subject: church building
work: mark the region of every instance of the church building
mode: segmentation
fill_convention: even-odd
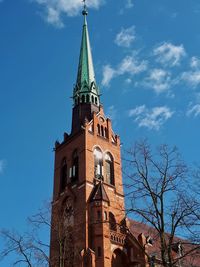
[[[55,149],[54,186],[52,206],[51,240],[50,243],[50,267],[141,267],[152,266],[146,252],[151,245],[150,239],[140,233],[136,236],[133,235],[129,227],[130,222],[125,218],[124,197],[121,166],[120,143],[120,139],[118,135],[113,132],[111,120],[105,116],[103,106],[100,99],[100,90],[96,81],[88,30],[87,19],[88,14],[85,6],[83,13],[84,19],[80,55],[76,84],[73,90],[73,98],[72,125],[70,134],[64,133],[64,138],[61,143],[56,142]]]

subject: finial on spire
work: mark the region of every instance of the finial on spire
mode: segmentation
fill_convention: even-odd
[[[88,15],[87,7],[86,2],[86,0],[83,0],[84,6],[84,8],[82,12],[83,15],[86,16]]]

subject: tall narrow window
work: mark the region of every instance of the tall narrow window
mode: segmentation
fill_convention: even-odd
[[[81,100],[82,98],[82,103],[85,103],[85,95],[82,95]]]
[[[108,212],[104,211],[104,219],[106,222],[108,218],[107,217],[107,213]]]
[[[63,192],[67,184],[67,166],[66,159],[64,158],[61,164],[61,168],[60,181],[60,192]]]
[[[106,127],[105,127],[104,131],[105,133],[105,137],[108,138],[108,131]]]
[[[105,179],[106,183],[108,183],[112,185],[114,185],[114,164],[112,155],[109,153],[108,152],[105,156]]]
[[[101,124],[101,134],[104,138],[104,128]]]
[[[91,99],[92,97],[92,103],[94,103],[94,96],[92,95]]]
[[[86,102],[89,103],[90,102],[90,98],[88,94],[86,96]]]
[[[99,209],[97,212],[97,219],[98,221],[101,220],[101,211]]]
[[[111,212],[109,212],[109,222],[110,230],[115,231],[117,231],[117,226],[115,217],[113,213]]]
[[[99,179],[103,179],[103,155],[100,149],[98,148],[97,147],[94,151],[94,168],[95,178]]]
[[[78,180],[79,174],[79,162],[77,150],[75,150],[72,157],[72,162],[71,177],[71,181],[73,182],[77,180]]]
[[[101,257],[102,256],[101,247],[98,247],[97,250],[98,257]]]
[[[98,133],[100,136],[100,125],[98,123],[97,126]]]

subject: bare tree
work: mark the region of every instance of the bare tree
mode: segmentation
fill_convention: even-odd
[[[16,258],[13,263],[13,266],[26,266],[30,267],[37,266],[48,266],[48,257],[47,255],[48,249],[44,248],[48,246],[41,243],[37,240],[35,238],[31,233],[22,234],[22,235],[16,232],[17,231],[13,231],[5,230],[5,229],[1,231],[1,237],[3,238],[4,242],[4,248],[1,253],[1,259],[8,257],[12,254],[15,254]]]
[[[50,267],[55,266],[64,267],[66,263],[70,264],[73,260],[74,253],[73,248],[68,244],[73,244],[71,230],[68,226],[67,230],[64,223],[63,213],[56,217],[57,220],[51,221],[51,211],[50,204],[44,206],[44,208],[40,209],[38,213],[28,218],[29,231],[21,234],[15,231],[11,231],[4,229],[0,231],[0,235],[4,242],[4,248],[0,254],[0,260],[13,254],[15,259],[12,264],[14,266],[18,266],[39,267],[37,266]],[[53,231],[55,240],[55,247],[59,251],[57,259],[51,258],[49,256],[49,249],[50,249],[48,236],[49,236],[50,230]]]
[[[200,207],[199,196],[190,190],[191,178],[189,169],[182,159],[176,147],[172,148],[166,145],[162,145],[154,151],[146,141],[136,143],[133,149],[126,152],[124,161],[125,167],[124,172],[128,207],[127,212],[133,214],[134,218],[151,226],[158,239],[160,250],[160,257],[162,261],[162,265],[167,267],[178,266],[178,264],[184,264],[184,261],[189,259],[189,255],[199,252],[200,247],[198,241],[200,217],[199,218]],[[184,265],[188,267],[190,265]],[[181,238],[176,237],[181,236]]]

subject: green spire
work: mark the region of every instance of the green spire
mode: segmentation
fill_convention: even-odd
[[[95,76],[94,68],[91,49],[88,30],[87,21],[86,17],[88,13],[86,9],[86,6],[84,4],[84,9],[82,13],[84,17],[84,22],[83,27],[82,38],[80,54],[78,72],[76,85],[75,86],[73,96],[75,106],[76,105],[80,103],[95,103],[98,107],[100,103],[99,98],[99,90],[96,83]]]

